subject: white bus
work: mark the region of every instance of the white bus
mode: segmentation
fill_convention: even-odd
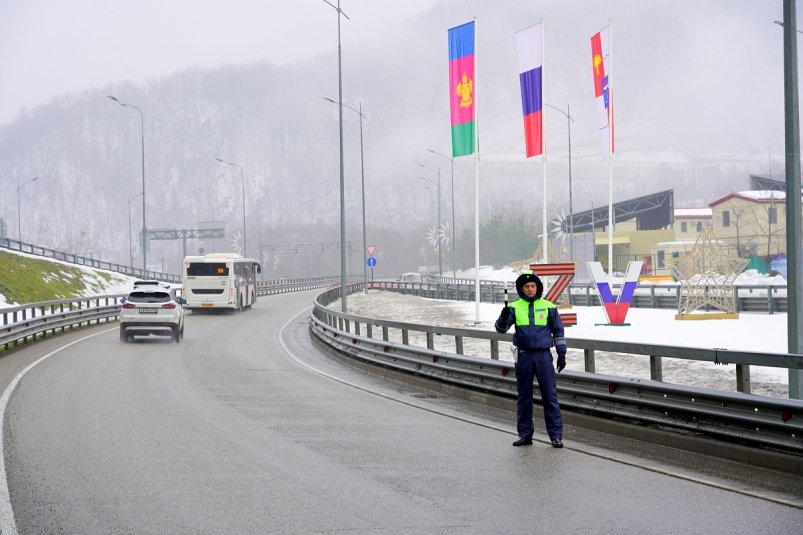
[[[226,308],[240,310],[251,307],[256,300],[256,275],[261,272],[261,267],[256,260],[232,253],[213,253],[202,256],[186,256],[183,263],[183,282],[182,295],[186,301],[185,308],[200,309]]]

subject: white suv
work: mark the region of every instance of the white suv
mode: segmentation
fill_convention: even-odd
[[[182,306],[185,302],[184,298],[175,296],[174,291],[161,287],[146,285],[135,288],[123,302],[120,317],[120,341],[125,342],[132,341],[135,335],[152,335],[171,336],[176,343],[180,342],[184,335],[184,311]]]

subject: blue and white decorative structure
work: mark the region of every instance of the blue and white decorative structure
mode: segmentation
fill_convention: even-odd
[[[625,320],[642,268],[643,261],[630,261],[628,265],[620,294],[615,298],[607,276],[600,262],[588,262],[587,265],[591,276],[597,288],[599,297],[607,318],[609,325],[626,325]]]

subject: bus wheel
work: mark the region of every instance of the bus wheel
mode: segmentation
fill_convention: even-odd
[[[237,309],[238,313],[243,311],[242,300],[239,296],[238,298]]]

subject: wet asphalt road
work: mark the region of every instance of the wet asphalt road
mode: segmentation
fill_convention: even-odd
[[[426,403],[417,393],[333,362],[310,344],[305,316],[279,329],[311,303],[315,291],[262,298],[252,310],[241,314],[188,315],[185,340],[180,344],[154,338],[131,344],[120,344],[115,323],[57,337],[0,359],[0,377],[3,387],[26,365],[67,342],[99,333],[46,359],[23,377],[6,410],[3,445],[15,525],[20,533],[533,533],[801,533],[803,510],[588,454],[567,439],[563,451],[539,442],[528,448],[512,448],[514,422],[505,423],[503,415],[470,410],[460,419],[462,402]],[[314,372],[311,367],[361,387],[355,387]]]

